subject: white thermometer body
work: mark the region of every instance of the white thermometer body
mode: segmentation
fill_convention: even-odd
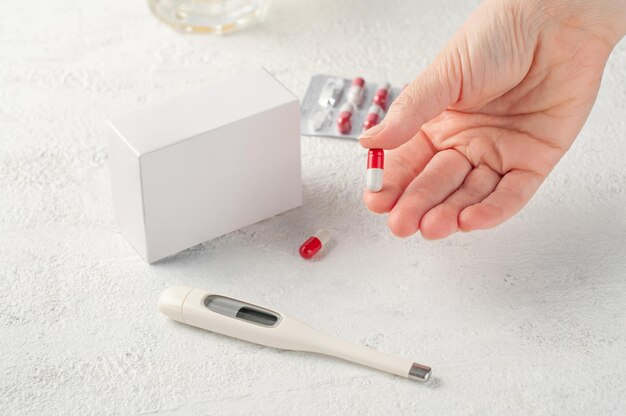
[[[162,313],[175,320],[210,331],[251,342],[280,349],[318,353],[336,357],[404,377],[420,381],[428,381],[431,373],[430,367],[415,363],[410,360],[398,358],[369,348],[349,343],[327,335],[287,315],[233,298],[217,294],[201,289],[182,286],[174,286],[165,290],[159,300],[159,308]]]

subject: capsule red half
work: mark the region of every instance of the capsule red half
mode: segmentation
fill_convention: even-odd
[[[302,244],[299,249],[299,253],[303,258],[308,259],[312,258],[316,254],[324,247],[330,239],[330,233],[326,230],[319,230]]]
[[[384,169],[384,149],[373,148],[375,149],[369,149],[368,154],[368,158],[367,167],[368,169],[375,168]]]
[[[366,188],[372,192],[378,192],[382,189],[383,183],[384,157],[384,153],[383,149],[369,149],[368,156],[366,176]]]

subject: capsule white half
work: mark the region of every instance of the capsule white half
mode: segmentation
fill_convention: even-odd
[[[369,168],[366,172],[366,187],[369,191],[374,192],[378,192],[382,189],[383,185],[383,169],[377,168]]]

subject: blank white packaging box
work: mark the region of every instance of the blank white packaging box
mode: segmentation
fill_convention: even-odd
[[[111,137],[109,153],[114,213],[123,234],[147,262],[151,263],[190,247],[299,206],[302,202],[300,139],[300,115],[298,99],[265,70],[258,70],[109,120],[114,133]]]

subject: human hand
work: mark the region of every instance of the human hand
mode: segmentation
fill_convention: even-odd
[[[606,61],[612,49],[626,32],[626,0],[487,0],[474,14],[429,67],[411,83],[391,105],[383,122],[364,133],[359,140],[364,147],[387,149],[383,190],[377,193],[365,191],[364,200],[370,211],[388,214],[388,226],[396,236],[406,237],[420,231],[424,237],[432,239],[443,238],[459,230],[468,231],[494,227],[516,214],[529,200],[572,143],[581,129],[594,103]]]

